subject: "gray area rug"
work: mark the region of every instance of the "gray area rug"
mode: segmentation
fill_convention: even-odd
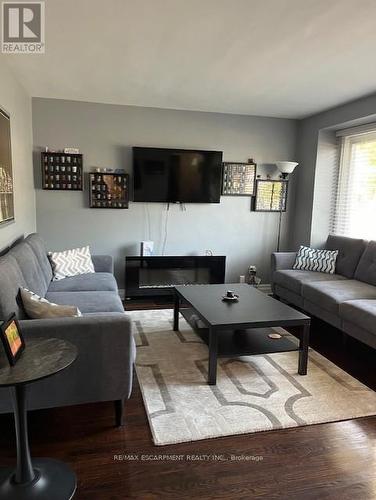
[[[207,386],[207,370],[208,348],[182,317],[180,321],[180,332],[172,331],[172,310],[154,310],[149,311],[134,311],[129,313],[134,322],[137,351],[136,369],[153,438],[155,445],[163,445],[217,437],[294,427],[327,422],[351,419],[376,414],[376,393],[365,386],[310,348],[308,375],[300,377],[297,373],[297,352],[293,352],[219,359],[217,386]],[[275,329],[280,333],[288,335],[283,329]]]

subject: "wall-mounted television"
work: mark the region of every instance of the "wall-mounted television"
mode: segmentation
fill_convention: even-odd
[[[133,147],[133,176],[134,202],[201,203],[220,203],[222,176],[222,151],[210,151],[175,149]]]

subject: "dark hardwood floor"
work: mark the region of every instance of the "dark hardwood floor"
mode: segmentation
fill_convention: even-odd
[[[136,379],[133,395],[126,405],[126,427],[114,428],[113,404],[107,403],[31,412],[29,417],[32,456],[50,456],[70,463],[79,477],[76,499],[89,500],[141,499],[145,500],[174,499],[250,499],[254,498],[307,500],[316,499],[367,500],[376,499],[376,417],[275,431],[159,447],[153,445],[138,384]],[[345,347],[340,333],[316,321],[313,329],[312,346],[376,390],[375,352],[350,338]],[[13,465],[15,460],[13,421],[11,415],[1,415],[0,420],[0,465]],[[131,455],[136,460],[119,460],[113,457]],[[231,455],[237,456],[240,460],[231,460]],[[243,460],[248,456],[259,460]],[[172,460],[181,454],[180,460]]]

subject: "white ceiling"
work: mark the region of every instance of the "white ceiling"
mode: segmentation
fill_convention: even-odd
[[[32,96],[167,108],[299,118],[376,91],[376,28],[376,0],[80,0],[46,0],[46,55],[8,55],[4,57]]]

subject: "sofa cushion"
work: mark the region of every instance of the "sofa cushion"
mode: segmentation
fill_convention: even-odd
[[[343,276],[335,274],[319,273],[321,272],[298,270],[282,270],[274,272],[273,277],[274,283],[275,283],[296,293],[301,295],[301,290],[303,283],[318,281],[325,281],[344,280],[348,279]]]
[[[376,349],[376,335],[373,333],[358,326],[351,322],[342,319],[341,324],[341,328],[344,332],[363,343],[375,349]]]
[[[9,255],[14,257],[16,259],[26,284],[26,287],[38,295],[44,297],[48,287],[45,276],[39,263],[37,257],[30,246],[24,241],[23,241],[9,251]]]
[[[6,320],[12,313],[16,313],[17,319],[24,319],[26,316],[22,306],[22,303],[19,296],[19,289],[26,286],[26,282],[15,258],[8,254],[0,258],[0,320]]]
[[[303,309],[306,313],[322,320],[340,330],[341,326],[341,319],[338,315],[323,308],[318,305],[311,302],[307,300],[303,299]]]
[[[57,304],[68,305],[75,305],[82,313],[99,312],[124,312],[124,308],[120,299],[118,293],[109,291],[69,291],[65,292],[48,292],[46,295],[46,299]]]
[[[327,281],[307,283],[302,285],[302,294],[305,299],[334,314],[339,314],[339,304],[348,300],[376,298],[376,287],[370,285],[356,280],[343,280],[339,281]]]
[[[31,247],[38,260],[42,272],[45,278],[47,285],[51,282],[53,276],[52,269],[50,262],[47,255],[47,251],[44,242],[37,233],[32,233],[23,241]]]
[[[325,248],[329,250],[338,250],[339,252],[336,263],[336,273],[344,276],[350,279],[354,277],[354,274],[360,259],[367,245],[366,241],[362,239],[357,239],[333,235],[329,235],[326,243]]]
[[[360,260],[355,273],[355,279],[374,285],[376,285],[376,241],[370,241],[367,246]]]
[[[339,312],[342,319],[362,328],[376,335],[376,300],[362,299],[364,300],[355,300],[343,302],[339,307]]]
[[[117,283],[113,275],[109,273],[94,273],[90,274],[84,274],[72,277],[68,277],[58,281],[52,281],[49,286],[48,292],[56,292],[79,291],[117,291]]]

